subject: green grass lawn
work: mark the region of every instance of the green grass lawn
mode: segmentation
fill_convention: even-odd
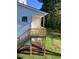
[[[60,35],[54,34],[53,32],[53,34],[50,32],[48,32],[46,36],[45,44],[45,48],[50,51],[54,52],[53,55],[40,56],[38,55],[29,55],[21,54],[17,54],[21,57],[23,58],[21,59],[61,59],[61,56],[57,56],[56,53],[61,54],[61,39]]]
[[[45,44],[46,42],[45,46],[46,44],[46,49],[47,49],[54,52],[60,53],[61,51],[61,39],[60,35],[48,33],[46,37]]]
[[[45,59],[45,57],[44,56],[34,55],[29,55],[31,56],[23,54],[19,54],[20,57],[22,57],[22,59]]]

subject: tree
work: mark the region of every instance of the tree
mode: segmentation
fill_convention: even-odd
[[[60,32],[61,28],[61,0],[37,0],[41,3],[43,3],[43,5],[41,9],[39,9],[45,12],[49,13],[46,17],[46,19],[45,24],[46,28],[50,28],[55,30],[59,30]]]

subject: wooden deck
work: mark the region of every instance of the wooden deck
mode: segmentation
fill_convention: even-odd
[[[32,45],[26,46],[25,46],[22,48],[18,49],[18,53],[33,54],[40,55],[44,55],[45,53],[44,47],[44,43],[43,40],[38,41],[40,40],[36,41],[38,40],[34,41],[32,41]],[[31,39],[35,37],[35,38],[45,39],[46,33],[46,29],[44,28],[31,28],[30,35]],[[43,38],[41,38],[41,37],[42,37]]]

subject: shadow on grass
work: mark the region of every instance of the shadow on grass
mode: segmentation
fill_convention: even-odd
[[[54,52],[47,50],[46,51],[50,52],[46,54],[48,55],[52,55],[57,56],[61,56],[61,54],[59,53]]]
[[[46,53],[50,55],[61,56],[61,54],[59,53],[53,52],[49,50],[45,49],[46,50],[45,51],[49,52],[50,53]],[[41,50],[44,50],[44,49],[42,49],[42,48],[37,46],[33,44],[33,46],[34,46],[40,49]]]
[[[60,39],[61,41],[61,34],[53,32],[47,32],[46,38],[47,37],[48,37],[52,39],[56,38],[54,39]]]
[[[47,55],[61,56],[61,54],[60,53],[52,52],[53,51],[47,50],[47,49],[42,49],[42,48],[36,45],[32,44],[32,46],[37,47],[40,51],[37,51],[38,53],[36,54],[35,53],[32,53],[33,55],[40,55],[40,56],[44,56],[44,50],[47,52],[45,53]],[[26,55],[30,55],[30,49],[25,48],[18,52],[18,53],[26,54]],[[21,52],[21,51],[29,51],[29,53]],[[34,52],[36,52],[35,50]],[[41,50],[43,50],[41,51]],[[43,52],[42,52],[43,51]]]
[[[23,58],[17,55],[17,59],[21,59]]]

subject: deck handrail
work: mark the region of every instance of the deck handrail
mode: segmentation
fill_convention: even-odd
[[[31,28],[31,30],[30,35],[33,36],[45,36],[46,34],[46,28]]]

